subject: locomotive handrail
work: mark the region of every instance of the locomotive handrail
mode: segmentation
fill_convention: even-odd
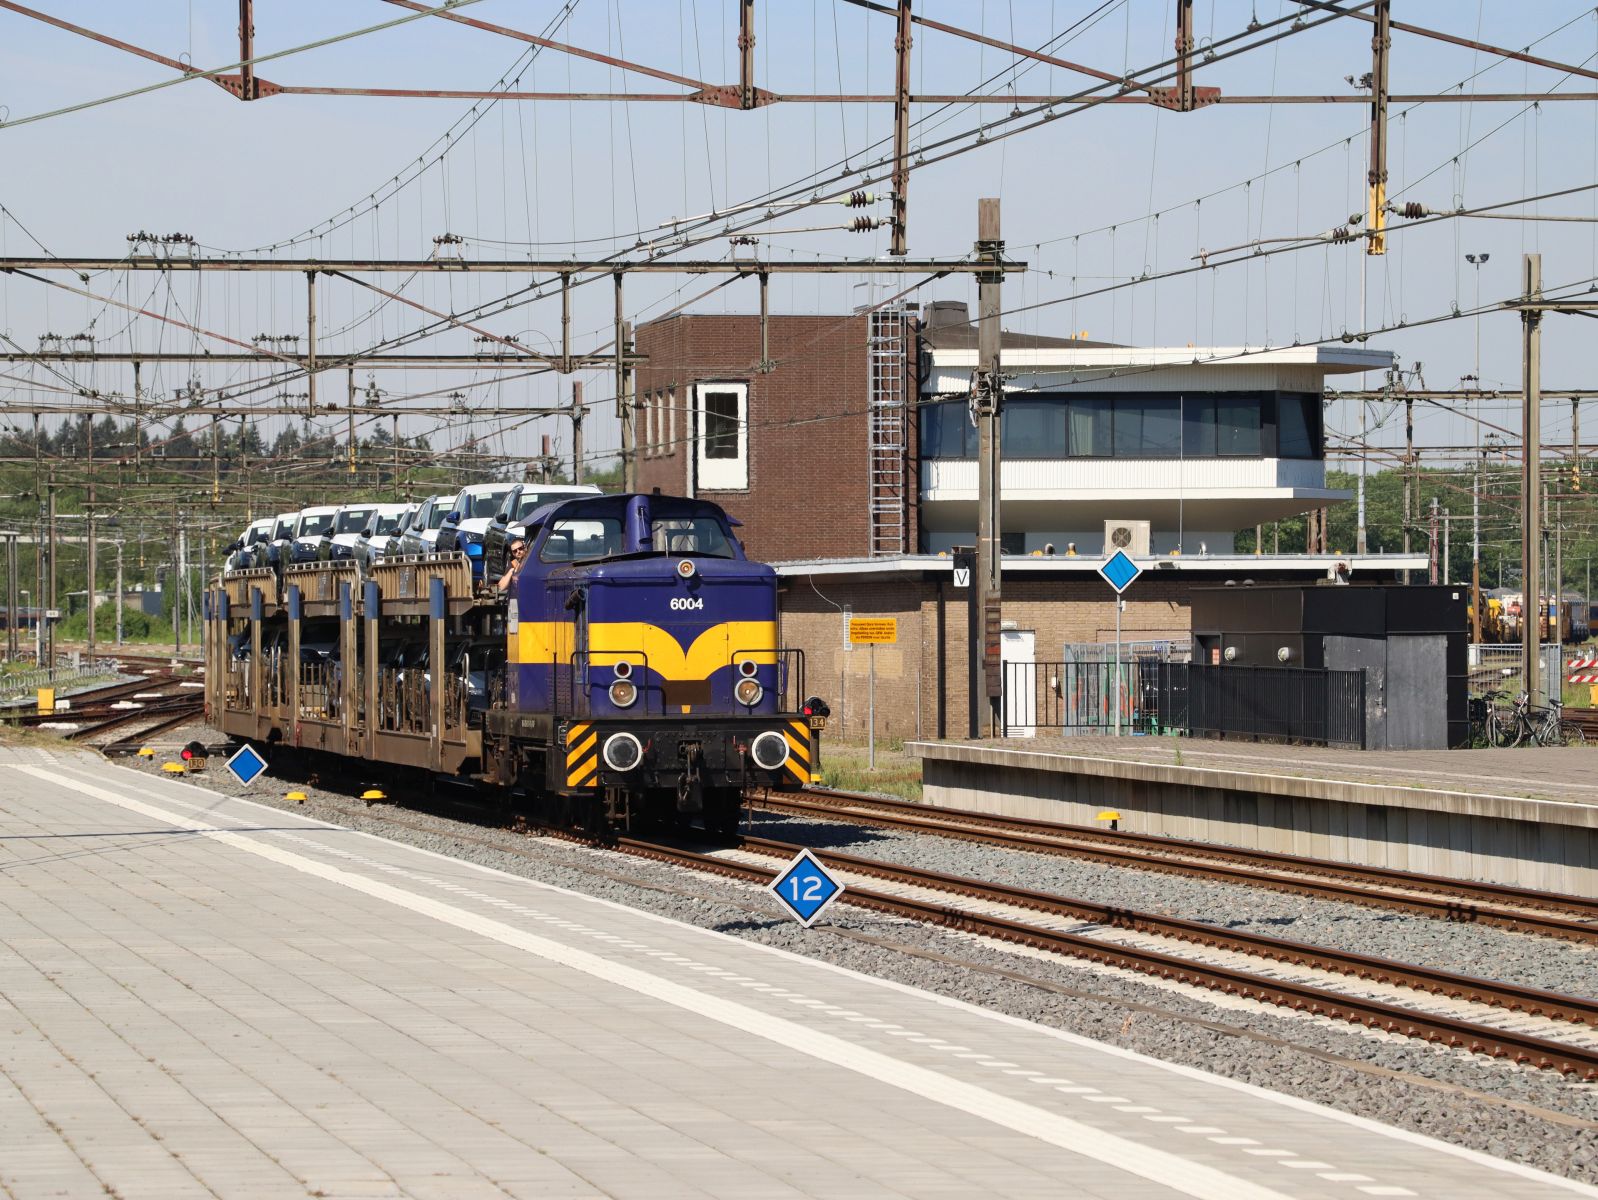
[[[796,701],[805,694],[805,652],[802,648],[763,647],[733,650],[729,656],[729,662],[736,665],[741,655],[751,655],[769,654],[776,657],[778,670],[778,705],[780,710],[787,710],[788,683],[790,674],[795,677],[796,686],[794,692]],[[790,671],[785,660],[792,657],[797,667]]]

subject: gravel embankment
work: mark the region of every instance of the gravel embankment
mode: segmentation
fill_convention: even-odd
[[[528,837],[410,811],[404,815],[421,829],[398,828],[384,819],[384,809],[350,812],[350,793],[296,784],[311,797],[304,805],[281,799],[288,786],[251,789],[248,798],[727,933],[783,948],[1176,1062],[1325,1104],[1586,1182],[1598,1184],[1598,1089],[1553,1075],[1241,1001],[1159,986],[1145,979],[916,925],[840,905],[829,914],[830,925],[806,932],[780,916],[761,889],[547,838]],[[825,823],[778,819],[760,823],[766,835],[1162,912],[1572,991],[1592,993],[1598,954],[1555,942],[1271,892],[978,847],[965,843]],[[242,792],[215,768],[192,782],[226,794]],[[154,774],[160,762],[129,765]],[[461,839],[487,839],[504,850]]]
[[[1450,923],[1400,912],[1222,882],[1209,881],[1043,854],[1031,854],[956,840],[827,821],[758,814],[751,831],[760,836],[1014,886],[1234,929],[1566,993],[1591,996],[1598,987],[1598,945],[1571,943],[1489,927]]]

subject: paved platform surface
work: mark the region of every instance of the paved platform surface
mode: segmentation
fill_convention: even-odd
[[[996,752],[1005,756],[1033,754],[1058,758],[1058,770],[1087,769],[1072,763],[1089,759],[1098,771],[1113,773],[1119,766],[1169,768],[1198,782],[1200,772],[1250,775],[1264,786],[1279,780],[1287,789],[1303,793],[1305,784],[1353,786],[1337,798],[1370,801],[1372,793],[1419,792],[1467,801],[1496,801],[1519,810],[1514,815],[1532,819],[1569,807],[1594,809],[1591,815],[1570,814],[1573,823],[1598,825],[1598,746],[1463,750],[1363,751],[1240,741],[1139,736],[1051,736],[1040,729],[1038,737],[907,743],[912,752],[931,758],[952,758],[963,752]]]
[[[0,1193],[14,1197],[484,1196],[930,1196],[1298,1198],[1598,1196],[1592,1189],[1379,1125],[718,934],[290,814],[63,753],[0,749]]]

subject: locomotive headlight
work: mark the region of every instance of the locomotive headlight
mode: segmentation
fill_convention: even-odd
[[[637,767],[642,759],[642,748],[637,736],[627,732],[621,732],[610,735],[603,744],[602,757],[607,767],[616,772],[628,772]]]
[[[735,695],[738,702],[746,706],[751,707],[758,703],[764,693],[760,684],[754,678],[744,678],[739,681],[735,688]]]
[[[777,770],[785,764],[789,756],[789,744],[782,733],[769,730],[758,735],[753,741],[750,747],[751,757],[757,766],[766,770]]]
[[[637,698],[637,686],[627,679],[618,679],[611,683],[608,690],[609,699],[614,706],[624,708],[631,706]]]

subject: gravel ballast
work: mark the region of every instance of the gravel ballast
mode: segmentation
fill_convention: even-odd
[[[1491,927],[1447,922],[1403,912],[1159,872],[1137,870],[1062,856],[1028,853],[959,840],[836,822],[758,813],[750,831],[759,836],[1049,893],[1164,916],[1174,916],[1243,932],[1256,933],[1564,993],[1590,996],[1598,979],[1598,945],[1568,942]]]
[[[838,905],[823,925],[807,932],[781,916],[761,888],[550,838],[531,837],[407,809],[393,812],[416,827],[395,826],[384,807],[362,810],[352,791],[297,784],[241,790],[217,765],[192,783],[773,946],[1391,1124],[1585,1182],[1598,1183],[1598,1087],[1456,1051],[1138,977]],[[771,818],[755,821],[757,834],[1134,908],[1581,994],[1591,994],[1598,953],[1545,939],[1287,894],[829,822]],[[125,764],[150,775],[160,772],[159,760]],[[309,795],[303,804],[282,799],[290,785]]]

